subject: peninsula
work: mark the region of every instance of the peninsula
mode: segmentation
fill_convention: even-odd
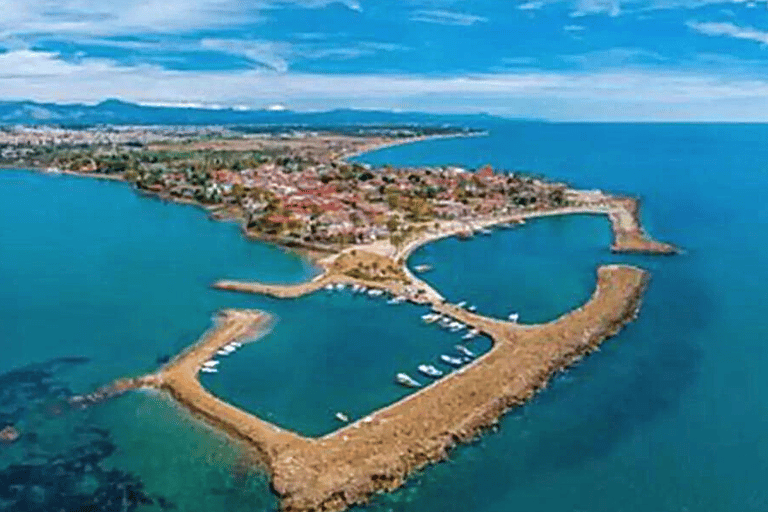
[[[629,265],[606,265],[597,269],[597,285],[590,299],[580,307],[546,324],[528,325],[483,316],[446,301],[439,292],[408,270],[407,258],[416,247],[449,235],[467,239],[492,227],[512,229],[528,219],[545,216],[584,214],[607,216],[613,233],[612,251],[675,254],[675,246],[653,240],[641,228],[638,200],[594,190],[584,191],[517,172],[452,167],[376,168],[346,161],[347,156],[381,146],[461,133],[411,133],[407,135],[311,133],[252,136],[187,136],[148,142],[123,142],[24,154],[47,155],[44,167],[60,172],[107,177],[131,182],[137,190],[169,200],[197,204],[218,218],[240,221],[245,235],[307,252],[323,272],[310,282],[287,286],[225,280],[212,284],[219,289],[289,298],[344,284],[382,291],[402,300],[430,306],[435,313],[463,324],[493,340],[492,349],[470,363],[397,402],[322,437],[311,438],[286,430],[228,404],[207,391],[197,378],[216,353],[231,344],[253,341],[270,327],[268,311],[222,310],[215,326],[194,345],[151,375],[122,380],[71,402],[78,407],[135,388],[154,388],[168,393],[191,412],[257,451],[286,512],[337,511],[368,501],[374,494],[398,489],[414,471],[445,458],[453,446],[471,439],[495,423],[504,412],[530,399],[557,372],[592,351],[636,316],[648,278],[646,271]]]

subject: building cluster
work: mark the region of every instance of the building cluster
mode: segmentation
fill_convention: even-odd
[[[385,238],[400,244],[411,231],[445,220],[465,222],[470,230],[474,221],[510,214],[520,210],[564,206],[576,200],[565,185],[547,182],[522,174],[493,171],[489,166],[475,171],[457,167],[374,168],[342,159],[353,153],[392,142],[392,136],[301,132],[277,132],[236,137],[210,137],[189,139],[189,133],[182,131],[120,128],[105,130],[10,130],[0,133],[0,143],[14,141],[13,150],[26,151],[30,149],[19,142],[36,140],[47,148],[65,143],[70,149],[54,152],[37,166],[76,172],[118,175],[142,189],[168,198],[201,203],[242,219],[250,232],[257,236],[278,238],[283,241],[311,246],[369,242]],[[132,143],[149,141],[145,133],[182,141],[183,151],[176,145],[140,146]],[[82,150],[71,150],[71,146],[82,141],[90,147]]]
[[[283,155],[278,161],[271,159],[257,166],[238,170],[216,169],[201,176],[190,171],[165,172],[150,184],[139,180],[139,186],[157,193],[233,208],[246,220],[248,228],[256,234],[268,235],[310,244],[361,243],[401,236],[411,228],[445,220],[465,221],[469,227],[474,220],[509,214],[521,209],[561,206],[567,203],[566,186],[515,174],[495,172],[489,167],[474,171],[456,167],[378,168],[343,162],[312,162]]]
[[[15,127],[3,127],[0,131],[0,146],[11,148],[47,146],[81,147],[90,146],[105,146],[133,144],[140,145],[154,143],[175,141],[203,137],[220,137],[232,134],[228,129],[219,127],[188,127],[124,126],[87,128],[81,129],[39,126],[17,126]]]

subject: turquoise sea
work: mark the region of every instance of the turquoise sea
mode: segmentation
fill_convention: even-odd
[[[489,137],[439,140],[383,150],[360,158],[370,163],[490,165],[538,173],[583,187],[637,193],[643,200],[643,218],[652,234],[686,248],[676,257],[612,256],[607,220],[589,216],[531,221],[526,226],[467,241],[443,240],[416,251],[409,264],[429,263],[435,268],[423,276],[452,300],[468,300],[488,315],[503,316],[515,310],[525,322],[546,321],[583,302],[593,290],[596,264],[628,261],[652,270],[652,280],[638,320],[576,367],[558,376],[534,401],[504,417],[499,430],[453,452],[451,460],[421,472],[405,488],[360,510],[417,512],[521,510],[607,512],[768,510],[768,429],[767,322],[768,201],[768,125],[547,124],[511,122],[492,126]],[[271,334],[222,361],[220,373],[205,376],[204,384],[215,393],[277,423],[314,436],[334,429],[336,410],[358,417],[403,395],[391,376],[451,350],[458,337],[419,322],[423,310],[339,292],[286,301],[213,291],[208,284],[221,277],[295,283],[316,271],[293,255],[267,245],[244,241],[233,224],[210,221],[201,210],[141,197],[120,183],[3,170],[0,174],[0,357],[0,424],[15,423],[24,434],[18,443],[0,446],[0,511],[84,510],[275,510],[267,481],[231,441],[193,420],[162,396],[136,392],[88,410],[69,410],[61,400],[120,376],[142,374],[199,337],[220,307],[257,307],[274,313],[278,320]],[[487,341],[479,340],[476,350],[487,350]]]

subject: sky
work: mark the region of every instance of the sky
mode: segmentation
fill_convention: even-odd
[[[629,120],[768,121],[768,0],[161,0],[0,0],[0,100],[30,100],[65,103],[95,103],[112,97],[145,104],[253,108],[281,105],[296,111],[347,108],[473,113],[484,112],[511,117],[559,120]]]

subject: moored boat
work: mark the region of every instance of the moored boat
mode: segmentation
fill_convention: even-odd
[[[404,373],[398,373],[396,376],[396,382],[406,387],[416,388],[421,387],[420,383]]]
[[[455,347],[457,351],[470,358],[474,358],[476,354],[463,345],[459,344],[458,343]]]
[[[458,367],[463,365],[464,361],[460,358],[447,355],[444,354],[440,356],[441,361],[442,361],[452,366]]]
[[[336,412],[335,414],[335,418],[340,421],[346,423],[348,423],[350,421],[348,416],[345,414],[341,412]]]
[[[422,364],[418,366],[419,372],[429,377],[436,378],[443,376],[444,372],[438,369],[432,365]]]

